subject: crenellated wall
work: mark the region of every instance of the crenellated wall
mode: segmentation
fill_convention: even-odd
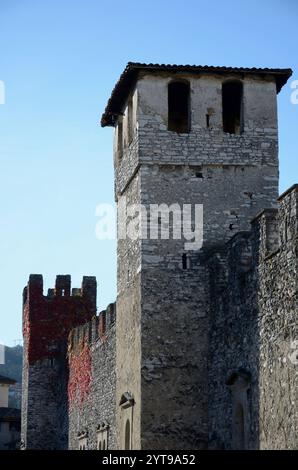
[[[103,311],[90,322],[73,330],[69,335],[68,350],[69,376],[68,391],[69,413],[69,449],[78,449],[83,441],[86,449],[96,449],[105,442],[106,448],[116,449],[116,415],[115,411],[116,403],[115,387],[116,383],[116,334],[115,330],[116,310],[116,304],[110,304],[107,309]]]
[[[68,366],[66,358],[67,344],[67,339],[71,329],[90,320],[96,313],[96,278],[84,276],[81,289],[71,289],[71,276],[57,276],[55,289],[49,289],[48,295],[43,296],[43,279],[41,275],[30,275],[28,286],[24,289],[23,300],[23,326],[24,348],[23,371],[22,418],[22,436],[23,446],[27,449],[51,449],[68,448],[68,403],[67,398]]]

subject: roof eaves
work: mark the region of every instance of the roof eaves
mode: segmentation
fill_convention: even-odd
[[[198,65],[156,64],[151,63],[147,64],[135,62],[128,62],[127,65],[113,89],[111,95],[101,119],[101,127],[114,126],[117,118],[122,113],[125,102],[130,89],[135,85],[139,72],[149,70],[157,72],[164,71],[181,72],[185,71],[193,73],[212,73],[223,74],[228,73],[255,74],[259,74],[263,75],[268,74],[274,75],[276,80],[277,94],[279,92],[293,73],[291,69],[254,68],[227,67],[217,66]]]

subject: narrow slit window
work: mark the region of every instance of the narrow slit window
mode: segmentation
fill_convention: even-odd
[[[128,145],[132,142],[133,138],[133,100],[131,95],[128,101],[127,116],[128,134]]]
[[[130,444],[131,436],[130,425],[130,421],[128,420],[126,421],[125,430],[125,450],[130,450],[131,445]]]
[[[236,134],[241,134],[243,130],[243,124],[242,120],[243,110],[243,86],[241,82],[235,81],[224,83],[222,87],[222,100],[223,122],[223,129],[225,133]]]
[[[188,133],[190,129],[190,90],[189,83],[181,82],[171,82],[168,86],[168,130],[173,131],[179,133]]]
[[[118,160],[121,160],[123,155],[123,125],[122,118],[119,118],[118,124],[117,135],[117,146]]]
[[[187,255],[185,252],[182,256],[182,269],[186,270],[187,268]]]

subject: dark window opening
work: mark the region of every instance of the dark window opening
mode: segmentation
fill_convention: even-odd
[[[132,142],[133,138],[133,101],[132,96],[131,96],[128,101],[128,110],[127,108],[128,113],[127,117],[128,125],[128,145]]]
[[[126,421],[125,430],[125,450],[130,450],[130,424],[129,420]]]
[[[196,178],[203,178],[203,173],[201,172],[196,172],[196,176],[195,174]]]
[[[187,254],[184,253],[182,256],[182,267],[184,270],[187,269]]]
[[[123,153],[123,124],[122,119],[121,117],[121,121],[119,117],[118,125],[118,129],[117,144],[118,159],[121,160]]]
[[[233,224],[230,224],[229,227],[230,230],[233,230]]]
[[[240,302],[241,304],[245,303],[246,298],[246,294],[245,296],[248,287],[247,284],[247,278],[246,273],[242,273],[244,272],[238,274],[239,278],[239,284]]]
[[[284,223],[284,237],[286,243],[288,240],[288,225],[287,218]]]
[[[223,128],[224,132],[232,134],[241,134],[242,130],[243,130],[242,121],[243,95],[243,86],[241,82],[225,82],[222,87],[222,97],[223,119]]]
[[[173,82],[168,85],[168,130],[180,133],[188,133],[190,129],[190,88],[188,83],[180,82]]]
[[[238,404],[235,411],[234,420],[234,428],[235,450],[244,450],[245,448],[245,431],[244,412],[242,404]]]
[[[210,115],[208,114],[206,114],[206,125],[208,129],[210,126]]]

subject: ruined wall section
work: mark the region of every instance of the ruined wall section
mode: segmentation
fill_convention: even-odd
[[[116,313],[116,304],[110,304],[107,309],[103,311],[90,322],[73,330],[70,334],[68,345],[69,380],[68,387],[69,415],[69,448],[73,450],[79,449],[82,437],[87,450],[97,450],[104,434],[106,449],[116,449],[116,333],[115,329]]]
[[[43,296],[43,280],[41,275],[31,275],[27,286],[24,291],[23,324],[24,348],[23,371],[22,434],[23,446],[27,449],[63,449],[68,447],[68,403],[67,396],[68,368],[66,356],[68,334],[72,328],[88,321],[96,314],[96,279],[92,277],[83,277],[82,289],[71,289],[71,281],[70,276],[57,276],[55,289],[50,289],[47,296]]]

